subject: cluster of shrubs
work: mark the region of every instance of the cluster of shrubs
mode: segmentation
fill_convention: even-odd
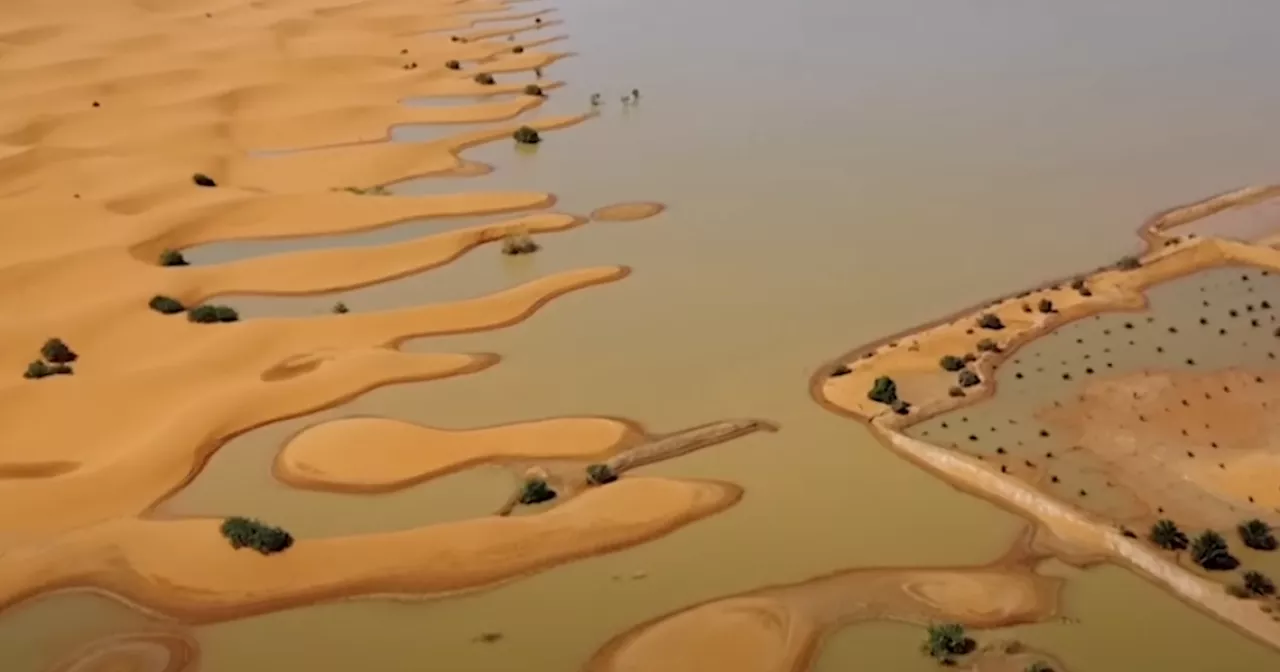
[[[954,657],[968,654],[976,648],[976,643],[972,638],[968,637],[962,625],[954,623],[928,625],[926,642],[922,646],[922,652],[944,665],[950,666],[955,664]]]
[[[523,486],[519,499],[519,503],[523,505],[534,505],[554,499],[558,494],[552,489],[551,489],[545,480],[538,478],[534,478],[526,481]]]
[[[1172,520],[1163,519],[1152,525],[1148,538],[1160,548],[1177,551],[1189,549],[1192,560],[1204,569],[1215,571],[1232,570],[1239,566],[1239,562],[1230,552],[1227,542],[1223,536],[1212,530],[1205,531],[1191,541]],[[1237,525],[1237,531],[1243,543],[1251,549],[1267,551],[1275,550],[1278,544],[1270,525],[1258,519],[1252,519]],[[1270,578],[1258,571],[1246,571],[1242,577],[1242,585],[1229,587],[1230,592],[1240,597],[1273,595],[1276,591],[1276,587]]]
[[[49,338],[41,348],[41,358],[30,363],[24,373],[24,378],[31,379],[38,379],[55,375],[70,375],[74,373],[70,365],[78,359],[78,355],[67,346],[60,338]]]
[[[238,313],[231,307],[223,305],[204,304],[192,308],[187,312],[188,320],[194,323],[205,323],[234,322],[238,321],[239,317]]]
[[[868,398],[879,403],[886,404],[897,414],[904,415],[910,411],[910,404],[904,400],[898,398],[896,384],[892,379],[883,375],[875,380],[872,388],[868,393]]]
[[[221,533],[230,543],[233,549],[250,548],[264,555],[268,555],[284,551],[292,546],[294,540],[290,534],[281,528],[268,525],[257,520],[241,517],[231,517],[224,520],[220,528]]]
[[[528,126],[521,126],[513,133],[513,137],[516,142],[522,144],[530,144],[528,145],[538,144],[541,140],[539,133],[534,129]]]

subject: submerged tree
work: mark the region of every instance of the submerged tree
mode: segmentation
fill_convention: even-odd
[[[1148,538],[1158,546],[1167,550],[1182,550],[1187,548],[1189,543],[1187,536],[1177,526],[1172,520],[1162,519],[1153,525]]]
[[[1244,544],[1251,549],[1268,551],[1277,549],[1277,541],[1270,526],[1262,520],[1256,519],[1251,519],[1240,524],[1237,529]]]

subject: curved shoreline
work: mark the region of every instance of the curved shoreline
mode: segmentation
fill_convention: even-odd
[[[996,393],[996,382],[989,377],[995,367],[1027,343],[1064,324],[1105,311],[1135,311],[1147,307],[1146,288],[1211,268],[1235,265],[1259,266],[1280,270],[1280,251],[1219,239],[1182,240],[1162,237],[1168,230],[1229,208],[1254,203],[1280,194],[1280,187],[1243,188],[1162,212],[1144,221],[1138,233],[1147,245],[1140,268],[1129,271],[1106,269],[1083,275],[1097,292],[1092,299],[1076,300],[1067,293],[1057,312],[1028,326],[1016,326],[988,334],[999,342],[1000,352],[985,354],[976,364],[982,381],[959,399],[948,396],[945,384],[925,398],[905,417],[865,400],[867,385],[845,389],[837,400],[832,398],[831,388],[849,384],[850,375],[832,376],[839,365],[856,370],[861,362],[872,361],[863,367],[869,376],[893,373],[893,367],[874,368],[882,347],[916,336],[915,345],[928,340],[930,336],[986,310],[1000,315],[1000,308],[1021,297],[1034,302],[1037,291],[981,303],[943,318],[852,350],[818,370],[810,379],[810,396],[826,410],[862,422],[883,445],[956,488],[982,498],[1041,526],[1079,552],[1096,553],[1127,567],[1172,592],[1176,597],[1263,643],[1280,650],[1280,626],[1252,602],[1228,596],[1220,584],[1189,571],[1109,525],[965,455],[912,438],[902,431],[917,422],[985,400]],[[936,352],[928,364],[937,371]]]

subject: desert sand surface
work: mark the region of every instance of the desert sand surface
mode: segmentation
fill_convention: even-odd
[[[987,567],[947,568],[873,568],[849,570],[795,584],[763,589],[702,604],[644,623],[608,642],[586,667],[594,672],[735,670],[745,672],[800,672],[810,668],[823,637],[841,627],[854,627],[861,622],[892,620],[921,624],[953,622],[983,629],[1047,620],[1056,613],[1061,580],[1036,574],[1033,559],[1017,549]],[[960,663],[969,669],[1002,669],[1002,653],[991,647]],[[1019,657],[1035,654],[1019,651]]]
[[[506,235],[563,233],[588,222],[585,216],[547,211],[556,199],[543,192],[483,192],[400,198],[386,187],[422,175],[482,175],[488,167],[458,157],[467,147],[510,139],[517,115],[538,106],[560,83],[511,78],[562,59],[553,17],[488,0],[356,3],[333,0],[270,2],[170,3],[70,0],[49,5],[5,5],[0,20],[0,310],[19,319],[5,320],[0,391],[0,592],[3,605],[61,588],[90,588],[193,624],[354,595],[398,593],[440,595],[505,581],[564,562],[641,543],[732,506],[742,494],[736,486],[717,482],[630,478],[591,490],[543,513],[515,518],[493,516],[382,534],[302,540],[276,556],[234,550],[219,531],[220,520],[149,518],[156,504],[188,483],[223,442],[258,426],[334,406],[379,386],[475,373],[500,362],[493,353],[406,353],[396,347],[410,338],[502,328],[523,321],[558,296],[623,280],[630,269],[610,264],[571,269],[464,300],[387,311],[199,323],[180,312],[203,304],[235,306],[236,296],[325,294],[427,271]],[[388,485],[524,450],[550,457],[606,453],[638,435],[624,420],[570,419],[470,432],[448,432],[369,419],[315,430],[282,461],[336,482]],[[208,243],[349,233],[415,220],[507,213],[506,220],[373,247],[286,253],[195,267],[166,253]],[[182,669],[194,664],[195,645],[176,635],[150,633],[93,644],[59,669]],[[431,142],[391,144],[388,131],[397,124],[497,122]],[[55,336],[72,350],[71,375],[22,376]],[[526,123],[544,132],[587,120],[587,113],[544,117]],[[411,107],[401,101],[436,96],[482,98],[474,104]],[[380,450],[354,459],[334,447],[355,439]],[[619,214],[634,218],[658,214],[661,205],[624,206]],[[427,460],[412,447],[425,439],[447,446]],[[522,25],[485,26],[485,18],[524,18]],[[154,306],[162,296],[179,305],[171,315]]]
[[[188,637],[171,632],[157,631],[113,636],[94,641],[67,656],[64,662],[56,663],[50,672],[179,672],[196,669],[198,654],[198,645]]]
[[[1235,207],[1251,206],[1272,199],[1280,190],[1273,186],[1238,190],[1155,215],[1138,228],[1147,250],[1130,260],[1069,279],[984,304],[850,352],[813,377],[813,397],[830,410],[866,422],[888,447],[960,488],[989,499],[1041,525],[1063,545],[1064,552],[1097,555],[1139,571],[1182,598],[1260,640],[1280,649],[1280,625],[1255,602],[1228,596],[1217,579],[1179,565],[1174,556],[1137,537],[1124,535],[1118,521],[1085,512],[1067,499],[994,463],[905,435],[906,428],[940,414],[980,402],[997,392],[992,372],[1022,346],[1069,322],[1103,312],[1136,311],[1148,306],[1144,290],[1158,284],[1214,268],[1233,266],[1280,269],[1280,255],[1271,247],[1221,239],[1178,235],[1178,227]],[[1239,387],[1241,392],[1203,412],[1237,420],[1227,434],[1242,461],[1229,473],[1225,465],[1232,459],[1224,454],[1219,472],[1209,476],[1202,464],[1171,456],[1160,465],[1195,489],[1216,491],[1218,511],[1196,513],[1196,520],[1239,521],[1231,503],[1262,489],[1267,477],[1232,478],[1230,474],[1270,461],[1269,426],[1262,404],[1270,397],[1270,385],[1256,381],[1256,374],[1226,371],[1200,378],[1176,377],[1156,371],[1139,379],[1103,381],[1085,391],[1076,406],[1044,409],[1039,414],[1093,440],[1095,450],[1116,469],[1117,478],[1150,479],[1145,470],[1158,461],[1145,454],[1172,432],[1180,434],[1194,414],[1183,408],[1163,412],[1139,430],[1113,414],[1130,412],[1136,404],[1116,402],[1116,393],[1166,409],[1164,396],[1209,385]],[[909,403],[903,414],[867,397],[875,380],[885,375],[897,383],[897,397]],[[945,355],[960,356],[973,353],[962,369],[976,376],[969,387],[958,383],[959,373],[946,371],[939,363]],[[1144,400],[1134,385],[1145,386],[1154,397]],[[983,315],[996,315],[999,323],[983,326]],[[1044,298],[1053,303],[1050,310],[1039,309]],[[1245,375],[1252,386],[1237,379]]]

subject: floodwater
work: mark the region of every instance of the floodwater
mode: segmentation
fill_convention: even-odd
[[[560,197],[556,209],[579,214],[619,200],[659,200],[672,209],[650,222],[596,224],[541,238],[541,253],[509,260],[487,245],[440,269],[380,287],[311,298],[229,297],[245,316],[318,314],[340,299],[356,311],[475,296],[563,269],[600,264],[632,265],[627,280],[561,297],[518,326],[493,332],[413,341],[408,350],[500,352],[502,364],[472,377],[384,388],[324,414],[258,430],[225,445],[191,486],[161,507],[162,513],[255,515],[311,536],[403,527],[482,513],[503,488],[503,474],[476,469],[390,495],[364,496],[291,491],[269,479],[270,458],[289,434],[320,419],[373,414],[444,427],[481,426],[556,415],[620,414],[663,432],[726,417],[756,416],[782,423],[779,434],[756,435],[645,469],[646,473],[730,480],[747,488],[740,506],[641,547],[566,565],[484,591],[438,601],[371,599],[324,604],[194,629],[207,671],[269,668],[488,671],[562,672],[575,669],[605,640],[647,619],[712,597],[860,565],[952,565],[990,561],[1014,538],[1019,520],[892,457],[861,426],[823,411],[808,397],[808,377],[820,364],[850,348],[982,299],[1101,264],[1139,247],[1132,231],[1151,212],[1244,184],[1270,181],[1280,168],[1280,141],[1270,129],[1280,111],[1280,91],[1265,85],[1280,48],[1271,34],[1280,5],[1240,0],[1227,8],[1189,0],[1001,6],[979,1],[803,0],[797,3],[557,0],[556,49],[580,52],[549,67],[545,76],[570,83],[525,118],[584,111],[594,91],[606,101],[596,119],[548,134],[534,152],[517,152],[507,140],[469,150],[465,157],[497,168],[484,177],[412,180],[393,187],[397,193],[542,188]],[[1159,645],[1168,670],[1200,672],[1191,653],[1207,647],[1234,661],[1259,648],[1118,569],[1109,591],[1072,590],[1075,615],[1145,608],[1173,613]],[[39,669],[53,655],[48,644],[133,627],[121,606],[81,594],[14,610],[0,617],[4,658],[14,670]],[[1090,671],[1144,669],[1150,622],[1140,614],[1105,621],[1116,633],[1081,624],[1036,626],[1045,647],[1068,662],[1082,632],[1128,643],[1091,662]],[[343,236],[211,245],[189,254],[195,264],[345,243]],[[371,245],[496,219],[492,216],[408,224],[346,238]],[[832,648],[821,669],[846,669],[894,642],[868,641],[855,650]],[[439,128],[395,130],[397,141],[442,137]],[[634,87],[642,91],[641,104],[624,108],[617,98]],[[1259,651],[1251,669],[1274,667],[1280,656]],[[496,643],[475,642],[485,631],[504,634]]]

